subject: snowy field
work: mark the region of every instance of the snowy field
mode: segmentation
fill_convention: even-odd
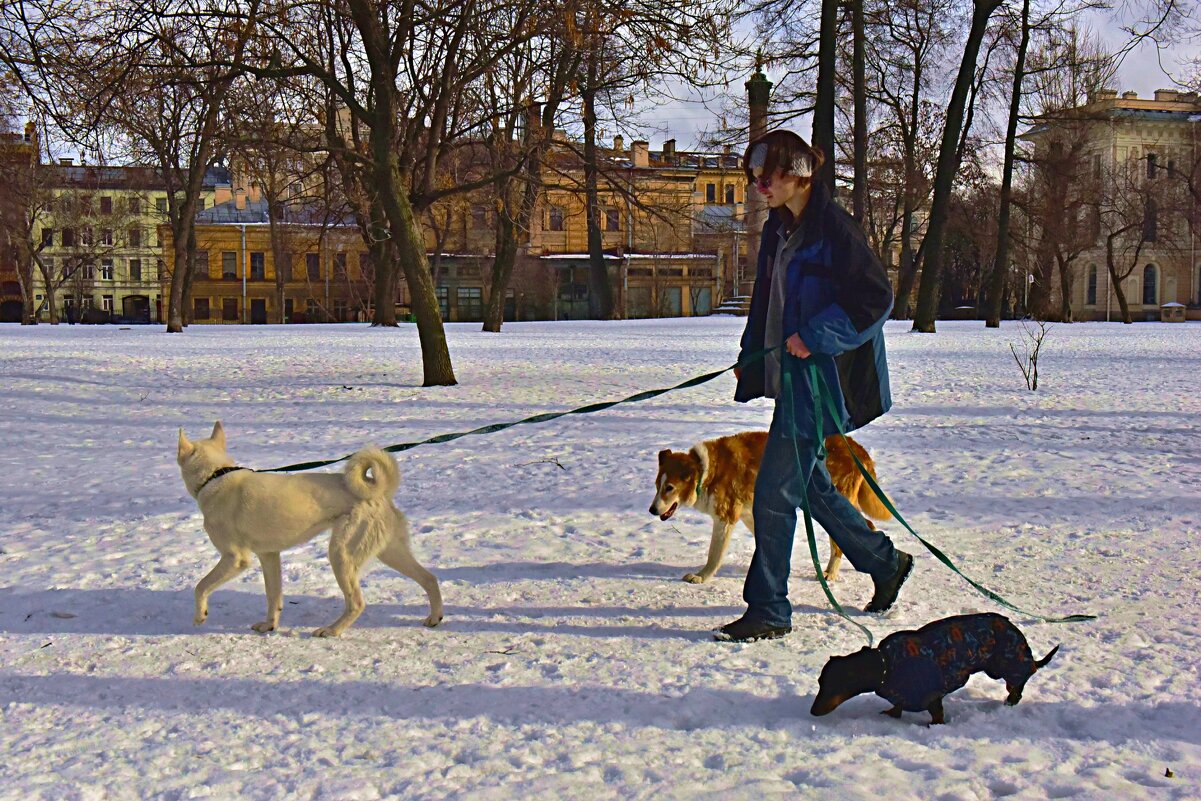
[[[704,562],[709,520],[688,509],[666,524],[648,514],[657,450],[768,424],[766,404],[734,405],[732,376],[640,404],[401,453],[403,480],[396,500],[413,521],[415,554],[441,577],[448,617],[435,631],[420,627],[426,600],[417,585],[377,564],[364,581],[368,610],[340,641],[308,636],[340,613],[342,601],[325,558],[326,536],[285,554],[282,631],[254,634],[265,603],[258,566],[214,594],[206,626],[192,627],[192,586],[217,560],[174,462],[177,427],[199,438],[221,417],[239,463],[258,468],[342,455],[367,443],[393,444],[664,387],[733,362],[742,319],[508,325],[499,337],[465,324],[447,327],[460,386],[423,390],[415,328],[385,331],[360,326],[198,327],[172,337],[155,328],[0,326],[0,799],[641,799],[1193,799],[1201,797],[1201,398],[1201,324],[1055,326],[1044,344],[1041,390],[1028,392],[1008,349],[1023,338],[1017,324],[943,323],[934,337],[888,325],[895,410],[857,436],[874,454],[881,482],[913,525],[976,578],[1022,607],[1047,614],[1097,613],[1097,622],[1053,625],[1014,615],[1038,656],[1062,642],[1058,658],[1032,679],[1019,707],[1003,707],[1004,686],[980,674],[946,702],[948,725],[927,727],[928,716],[881,717],[886,701],[866,694],[819,720],[807,714],[826,658],[862,647],[862,636],[826,608],[801,539],[794,555],[794,634],[782,640],[746,645],[715,644],[708,630],[741,614],[741,581],[753,546],[740,525],[721,573],[706,586],[679,580]],[[886,619],[857,614],[879,637],[955,613],[998,609],[943,567],[895,524],[886,528],[918,563],[897,607]],[[870,579],[846,568],[834,591],[853,609],[870,597]]]

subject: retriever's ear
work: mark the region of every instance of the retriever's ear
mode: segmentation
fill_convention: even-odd
[[[658,453],[658,462],[661,466],[666,462],[667,458],[672,452],[666,448]]]
[[[180,428],[178,438],[177,460],[182,463],[185,458],[193,452],[194,446],[187,438],[182,428]]]
[[[211,436],[212,441],[218,444],[224,451],[226,448],[226,442],[225,433],[221,421],[219,420],[215,422],[215,424]]]

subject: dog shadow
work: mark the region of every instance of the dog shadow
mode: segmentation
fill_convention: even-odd
[[[254,635],[249,627],[265,616],[265,595],[257,590],[223,589],[211,597],[209,619],[200,627],[192,625],[193,601],[191,590],[107,589],[55,589],[14,593],[11,588],[0,588],[0,634],[37,634],[50,638],[56,635],[87,634],[122,636],[153,636],[227,634]],[[711,637],[711,627],[742,614],[742,608],[729,605],[641,607],[593,605],[462,607],[448,604],[442,628],[459,633],[501,633],[612,638],[704,640]],[[306,632],[330,623],[344,608],[341,596],[286,595],[280,630]],[[418,627],[429,610],[424,600],[407,603],[373,601],[374,589],[367,588],[368,605],[356,625],[360,627]],[[705,619],[703,624],[680,626],[680,619]],[[814,607],[797,606],[799,614],[819,611]],[[596,623],[580,623],[580,619],[595,619]]]
[[[334,681],[309,680],[269,681],[245,678],[129,677],[60,673],[46,675],[8,674],[0,687],[0,703],[70,706],[117,712],[139,709],[191,714],[219,711],[266,719],[279,716],[294,718],[315,714],[334,719],[369,716],[392,720],[464,720],[483,716],[501,725],[598,723],[646,726],[685,731],[737,727],[788,729],[805,738],[841,735],[905,736],[913,718],[924,731],[919,739],[961,742],[966,732],[976,741],[998,743],[1028,741],[1031,729],[1050,739],[1120,744],[1146,738],[1153,730],[1158,738],[1201,744],[1201,730],[1191,724],[1201,713],[1199,705],[1178,701],[1105,707],[1105,726],[1097,726],[1097,710],[1072,701],[1026,702],[1010,710],[997,701],[963,701],[948,709],[947,725],[926,727],[920,715],[908,715],[899,722],[878,714],[878,704],[859,703],[820,719],[807,714],[814,697],[783,694],[770,697],[735,690],[706,687],[671,696],[619,686],[494,686],[470,683],[411,686],[360,680]],[[1015,730],[1013,719],[1021,714],[1023,721]]]

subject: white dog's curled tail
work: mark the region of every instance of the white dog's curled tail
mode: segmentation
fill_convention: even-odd
[[[365,448],[356,453],[350,458],[344,473],[346,483],[351,492],[365,500],[381,498],[390,498],[395,494],[400,482],[400,473],[395,459],[388,453],[378,448]]]

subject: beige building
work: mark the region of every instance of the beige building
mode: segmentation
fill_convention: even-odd
[[[34,242],[40,260],[51,277],[49,288],[40,271],[35,271],[35,300],[40,320],[48,320],[54,307],[57,318],[73,322],[79,320],[106,321],[161,322],[163,311],[161,284],[163,246],[160,231],[167,218],[167,193],[154,168],[75,165],[71,159],[60,159],[59,163],[43,166],[49,198],[38,214]],[[218,187],[229,184],[227,176],[217,167],[207,173],[200,200],[203,208],[211,207]],[[54,292],[54,304],[47,296]]]
[[[1085,191],[1068,223],[1086,233],[1071,266],[1070,298],[1075,320],[1121,320],[1119,302],[1107,264],[1106,241],[1109,233],[1122,232],[1116,239],[1118,255],[1129,275],[1120,283],[1134,321],[1160,319],[1164,304],[1184,304],[1188,319],[1201,319],[1201,254],[1198,247],[1198,199],[1187,191],[1187,179],[1201,182],[1201,102],[1196,94],[1158,89],[1152,98],[1139,98],[1135,92],[1099,91],[1089,104],[1064,114],[1060,119],[1042,121],[1023,137],[1035,145],[1035,164],[1047,158],[1050,148],[1077,148],[1072,173]]]

